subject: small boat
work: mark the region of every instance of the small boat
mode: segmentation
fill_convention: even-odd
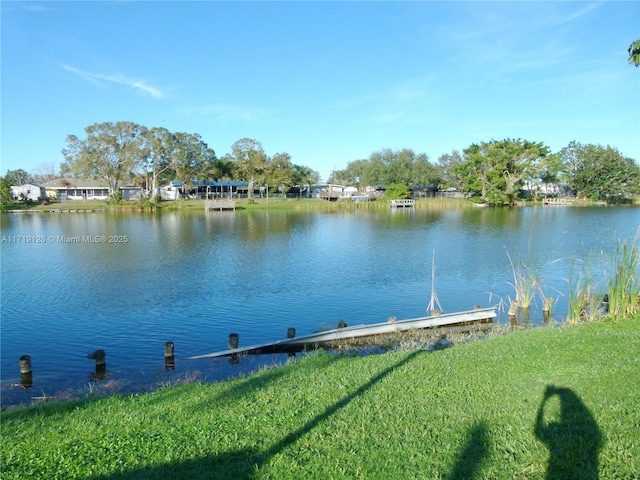
[[[206,354],[188,357],[187,360],[214,358],[244,354],[288,353],[319,348],[328,348],[343,343],[360,340],[379,335],[385,335],[423,329],[471,325],[479,323],[490,323],[497,316],[495,307],[490,307],[455,313],[441,314],[404,320],[390,321],[367,325],[360,325],[329,330],[300,337],[287,339],[263,344],[237,348]]]

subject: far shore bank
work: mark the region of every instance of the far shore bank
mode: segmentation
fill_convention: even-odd
[[[203,211],[205,207],[205,201],[196,199],[183,199],[174,201],[151,202],[147,200],[137,201],[124,201],[117,204],[110,204],[102,200],[74,200],[62,202],[56,201],[31,205],[20,202],[5,203],[1,207],[3,213],[76,213],[99,212],[152,212],[175,211]],[[235,199],[235,209],[243,211],[264,210],[335,211],[341,210],[366,209],[390,209],[387,201],[382,199],[365,202],[357,202],[345,201],[335,202],[312,198],[308,199],[296,199],[277,197],[249,199]],[[419,209],[436,208],[477,208],[476,204],[469,200],[449,198],[424,198],[416,200],[413,208]],[[572,199],[560,204],[549,204],[531,201],[519,202],[517,206],[546,206],[553,208],[572,206],[578,207],[605,205],[601,202],[596,202],[585,200]],[[630,205],[635,206],[640,205],[640,198],[636,198]]]

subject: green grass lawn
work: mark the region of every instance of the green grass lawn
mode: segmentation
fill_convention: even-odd
[[[208,385],[193,383],[139,396],[118,396],[39,405],[2,411],[1,475],[3,479],[205,479],[299,479],[318,478],[405,479],[522,478],[631,479],[640,477],[640,320],[597,322],[557,328],[541,328],[503,335],[437,351],[404,351],[366,356],[315,353],[283,366],[237,380]]]

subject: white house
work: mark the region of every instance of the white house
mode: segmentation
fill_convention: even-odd
[[[159,196],[161,200],[175,200],[179,199],[183,197],[183,182],[179,181],[172,181],[167,185],[159,186],[154,193],[154,196]]]
[[[47,195],[46,191],[44,187],[33,184],[25,184],[18,186],[10,186],[11,193],[11,197],[15,200],[22,200],[41,201],[47,199]]]
[[[109,188],[103,182],[91,179],[60,178],[43,183],[49,198],[54,198],[60,200],[107,200],[109,197]]]

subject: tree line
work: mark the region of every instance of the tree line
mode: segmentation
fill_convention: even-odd
[[[633,159],[624,156],[614,147],[588,144],[584,145],[574,141],[557,153],[551,153],[550,148],[542,143],[518,139],[506,139],[472,144],[461,153],[455,150],[449,154],[441,155],[436,163],[431,163],[426,154],[418,154],[408,149],[394,151],[387,149],[371,154],[369,158],[350,162],[344,170],[333,171],[329,181],[363,187],[371,185],[407,185],[429,187],[434,190],[455,189],[480,202],[498,205],[512,204],[524,195],[543,195],[562,183],[565,189],[585,198],[613,203],[621,203],[628,200],[635,194],[640,193],[640,168]]]
[[[505,139],[473,144],[464,150],[441,155],[434,164],[425,153],[416,154],[412,149],[391,150],[385,149],[372,153],[368,158],[349,162],[345,169],[333,171],[328,183],[352,185],[362,189],[371,185],[389,188],[420,186],[434,190],[455,189],[476,201],[496,205],[513,204],[525,194],[541,195],[560,184],[575,194],[589,199],[621,204],[640,192],[640,168],[634,160],[624,156],[614,147],[572,142],[558,152],[551,153],[550,148],[542,143],[519,139]],[[60,173],[63,177],[100,179],[108,184],[111,194],[117,192],[119,186],[133,183],[151,191],[172,180],[180,180],[187,188],[195,180],[240,180],[285,191],[292,186],[317,183],[320,175],[310,168],[293,164],[290,154],[283,152],[268,156],[260,142],[249,138],[240,139],[232,145],[231,152],[219,158],[198,134],[173,133],[164,128],[146,128],[131,122],[93,124],[85,129],[86,137],[68,136]],[[40,166],[38,173],[32,175],[22,170],[10,171],[2,179],[2,193],[8,195],[8,186],[47,180],[57,177],[52,167]]]
[[[232,145],[231,152],[219,159],[198,133],[171,132],[163,127],[147,128],[132,122],[104,123],[92,124],[85,129],[86,137],[82,138],[70,134],[66,140],[67,146],[61,151],[65,159],[59,171],[62,176],[96,178],[106,182],[112,194],[123,182],[136,184],[153,192],[162,184],[175,180],[182,181],[187,188],[195,180],[247,180],[251,183],[268,184],[286,189],[297,183],[311,183],[319,181],[319,174],[308,167],[293,164],[290,155],[284,151],[268,157],[259,141],[246,138],[239,140]]]
[[[137,185],[150,192],[156,192],[159,186],[174,180],[182,181],[186,189],[196,180],[237,180],[248,181],[252,184],[270,185],[275,189],[287,190],[293,185],[318,183],[320,174],[308,167],[294,164],[289,153],[283,152],[268,156],[259,141],[247,138],[240,139],[232,145],[231,152],[219,158],[198,133],[173,132],[161,127],[148,128],[131,121],[96,123],[85,128],[85,136],[67,135],[66,146],[62,151],[65,160],[60,166],[58,174],[54,165],[44,164],[37,167],[35,173],[29,173],[21,169],[7,172],[1,182],[1,193],[4,200],[10,198],[9,186],[30,183],[43,183],[59,177],[76,178],[89,178],[105,181],[111,195],[117,194],[121,185]]]

